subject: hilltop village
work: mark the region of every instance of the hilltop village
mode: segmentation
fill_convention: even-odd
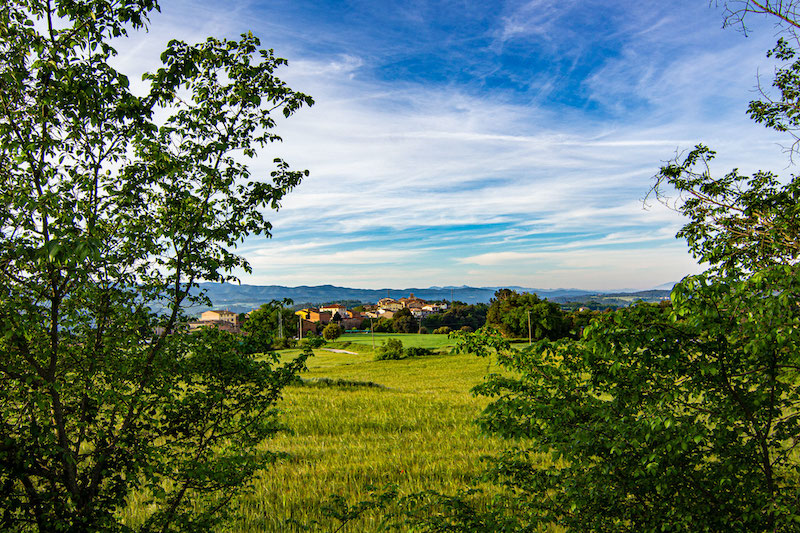
[[[370,319],[391,319],[403,309],[407,309],[415,319],[420,320],[435,313],[442,313],[448,309],[447,302],[428,302],[410,293],[409,296],[397,299],[389,297],[382,298],[376,304],[359,306],[352,310],[341,304],[328,304],[317,307],[310,307],[297,310],[294,314],[298,317],[298,323],[302,337],[320,332],[321,328],[332,322],[337,323],[345,330],[370,329]],[[193,331],[202,327],[213,327],[226,331],[236,333],[254,310],[242,315],[228,310],[209,310],[202,313],[199,320],[188,322],[188,330]]]

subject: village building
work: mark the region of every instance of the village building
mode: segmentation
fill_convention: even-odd
[[[319,308],[319,312],[329,312],[333,316],[337,313],[339,313],[340,318],[350,318],[351,314],[344,305],[338,304],[329,304]]]
[[[378,306],[379,310],[381,309],[391,311],[398,311],[404,307],[402,303],[392,298],[383,298],[378,301]]]
[[[210,310],[202,313],[200,318],[202,322],[211,321],[220,321],[227,322],[237,327],[239,326],[238,314],[227,310]]]
[[[333,315],[330,311],[323,311],[319,309],[315,308],[305,308],[307,309],[302,309],[295,312],[295,315],[300,316],[303,320],[307,320],[313,322],[319,322],[323,324],[327,324],[330,322]]]
[[[418,298],[411,292],[408,298],[401,298],[398,302],[405,308],[411,309],[414,308],[422,308],[428,301]]]

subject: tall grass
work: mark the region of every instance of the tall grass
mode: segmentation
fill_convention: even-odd
[[[275,464],[268,466],[254,482],[253,489],[237,497],[227,530],[264,532],[333,531],[341,524],[325,515],[321,506],[335,494],[351,504],[368,499],[371,487],[381,488],[394,484],[402,495],[433,489],[449,494],[466,487],[483,471],[482,456],[495,454],[504,445],[501,440],[479,434],[473,422],[489,400],[472,396],[470,389],[481,381],[487,372],[500,370],[494,362],[469,355],[436,355],[399,360],[375,361],[370,337],[364,336],[360,343],[349,335],[341,339],[354,354],[316,350],[299,382],[287,388],[279,405],[282,420],[292,430],[263,443],[265,449],[283,454]],[[441,335],[376,335],[377,344],[389,336],[402,338],[405,346],[418,346],[445,350],[452,341]],[[362,532],[378,531],[384,514],[380,511],[369,511],[345,526],[341,531]],[[129,499],[130,505],[121,514],[129,525],[141,524],[148,512],[146,494],[136,494]],[[300,350],[286,350],[281,354],[288,359]]]
[[[498,370],[491,362],[466,355],[433,356],[396,361],[375,361],[369,347],[357,355],[319,351],[309,362],[309,371],[302,376],[306,381],[325,380],[334,385],[322,387],[294,386],[287,389],[281,406],[284,419],[294,433],[279,436],[265,444],[270,450],[285,452],[287,457],[265,471],[255,484],[255,490],[238,501],[238,521],[231,525],[233,531],[299,531],[290,521],[311,525],[314,531],[332,529],[337,524],[324,517],[320,506],[334,493],[352,503],[368,498],[369,488],[398,484],[401,495],[430,489],[453,492],[468,485],[482,470],[481,457],[496,452],[502,445],[500,440],[480,435],[472,423],[487,401],[472,396],[469,391],[490,370]],[[342,531],[376,531],[381,521],[381,513],[372,512],[347,525]],[[425,335],[408,337],[423,346],[417,336],[436,341],[442,336]],[[353,386],[354,382],[378,384],[386,388]],[[339,387],[335,386],[337,380],[350,384]]]

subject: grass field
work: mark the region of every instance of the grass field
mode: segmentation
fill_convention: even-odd
[[[422,347],[435,349],[454,345],[454,340],[449,338],[448,335],[418,334],[374,333],[375,346],[380,347],[382,343],[391,338],[395,338],[400,339],[403,343],[404,347]],[[368,333],[345,334],[337,339],[338,342],[346,342],[362,344],[372,347],[372,336]]]
[[[302,377],[308,382],[320,379],[368,382],[381,387],[337,386],[293,386],[287,389],[282,403],[283,417],[294,433],[281,435],[267,443],[269,450],[286,452],[289,457],[269,469],[256,482],[255,492],[239,501],[240,523],[231,524],[236,531],[293,531],[301,529],[286,522],[291,519],[310,526],[313,520],[321,521],[311,531],[333,531],[338,524],[322,517],[320,505],[335,493],[353,503],[368,497],[368,486],[382,487],[391,483],[398,484],[401,495],[433,488],[450,493],[467,485],[482,469],[481,457],[498,451],[503,443],[497,439],[480,435],[472,422],[488,400],[474,397],[468,392],[487,372],[499,370],[491,361],[468,355],[439,355],[393,361],[374,361],[371,336],[348,335],[339,340],[351,343],[347,350],[358,351],[358,356],[317,350]],[[400,337],[405,346],[443,348],[453,341],[442,335],[376,335],[376,345],[388,337]],[[342,531],[376,531],[381,518],[373,512],[347,525]],[[288,357],[297,352],[287,351],[283,354]]]

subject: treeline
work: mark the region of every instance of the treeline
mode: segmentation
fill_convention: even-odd
[[[588,309],[582,306],[571,310],[565,310],[562,305],[543,299],[532,293],[519,293],[510,289],[502,289],[497,291],[489,303],[468,304],[463,302],[454,301],[446,311],[429,315],[418,321],[407,308],[396,312],[392,318],[383,317],[373,321],[372,326],[375,332],[394,333],[426,333],[445,334],[456,330],[475,331],[487,325],[498,331],[506,338],[540,340],[544,339],[553,340],[565,338],[578,338],[583,330],[591,320],[610,309]],[[664,308],[669,307],[669,301],[667,300],[655,305]],[[369,318],[362,325],[362,329],[370,329]]]

